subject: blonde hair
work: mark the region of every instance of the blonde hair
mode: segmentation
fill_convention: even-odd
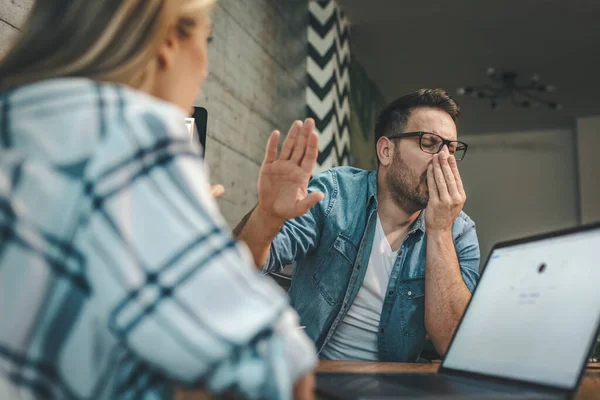
[[[217,0],[71,0],[67,2],[60,0],[37,0],[20,36],[12,48],[0,62],[0,90],[51,78],[75,76],[126,84],[136,88],[144,88],[157,65],[159,48],[166,38],[168,30],[174,27],[181,36],[187,37],[201,18],[209,13]]]

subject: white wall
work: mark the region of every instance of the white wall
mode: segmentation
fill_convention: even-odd
[[[544,130],[513,133],[505,133],[465,136],[459,138],[469,144],[468,152],[459,167],[467,192],[467,201],[464,210],[475,221],[480,242],[483,265],[494,243],[533,234],[578,225],[578,199],[575,133],[570,130]]]
[[[577,137],[580,198],[581,223],[588,223],[600,221],[600,166],[598,154],[600,153],[600,116],[577,119]]]

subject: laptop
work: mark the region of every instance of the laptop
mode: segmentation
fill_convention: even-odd
[[[363,374],[339,373],[318,373],[316,384],[320,398],[339,399],[402,399],[407,398],[430,399],[573,399],[584,373],[587,361],[599,332],[600,314],[600,224],[598,224],[497,244],[491,251],[477,287],[455,333],[445,357],[437,374],[387,373]]]

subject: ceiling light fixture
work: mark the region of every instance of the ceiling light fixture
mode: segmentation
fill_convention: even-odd
[[[489,99],[490,107],[494,110],[498,108],[498,99],[508,98],[514,106],[519,107],[527,108],[539,106],[545,106],[553,110],[558,110],[563,107],[559,104],[552,101],[548,101],[539,96],[539,93],[551,93],[556,91],[556,87],[551,85],[546,85],[539,82],[539,75],[536,74],[531,77],[528,84],[518,84],[517,81],[518,74],[511,71],[499,71],[494,68],[487,68],[487,74],[494,83],[490,85],[470,86],[461,87],[457,91],[458,95],[464,95],[482,99]]]

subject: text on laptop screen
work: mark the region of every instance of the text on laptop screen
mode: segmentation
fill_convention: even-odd
[[[495,249],[491,255],[479,285],[444,362],[444,367],[454,369],[570,389],[575,386],[582,365],[600,320],[600,229],[586,231]]]

